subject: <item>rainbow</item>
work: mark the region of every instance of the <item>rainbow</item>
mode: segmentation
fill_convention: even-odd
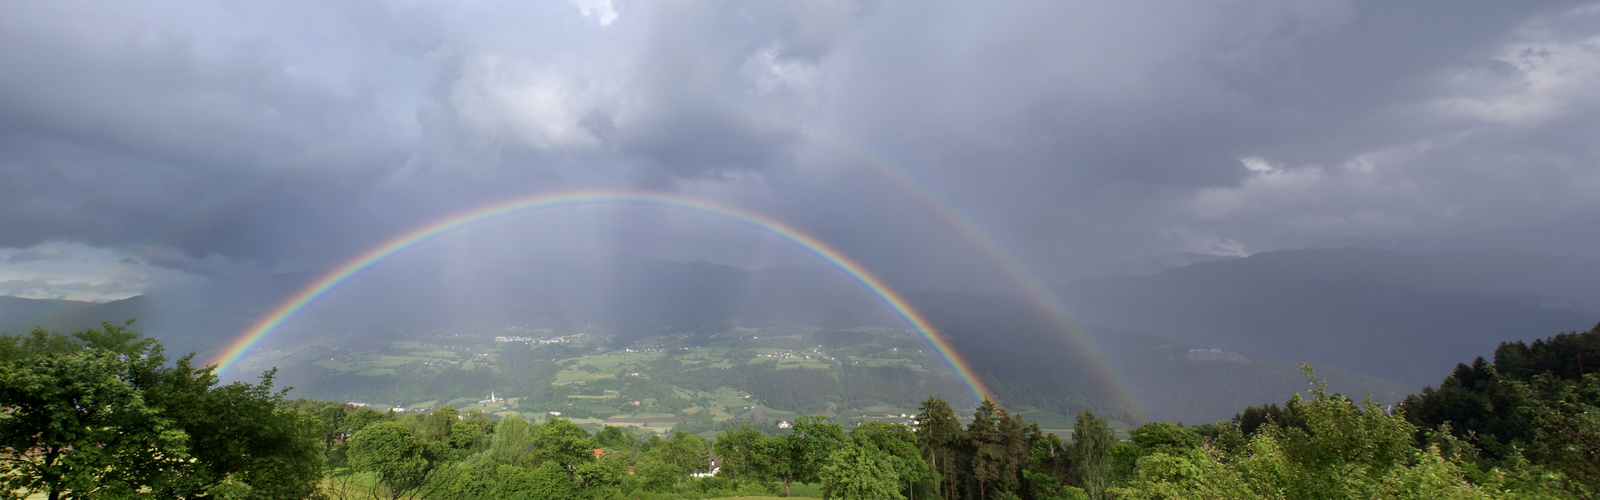
[[[443,218],[401,234],[350,259],[301,288],[258,320],[211,361],[220,375],[235,366],[256,345],[296,314],[339,285],[393,256],[441,236],[481,224],[515,215],[557,208],[623,204],[669,208],[716,216],[773,234],[816,256],[847,275],[875,295],[925,337],[972,393],[974,399],[995,398],[946,338],[900,294],[857,262],[821,240],[774,218],[707,200],[665,193],[623,190],[597,189],[540,194],[498,202]]]
[[[1008,280],[1019,288],[1027,300],[1049,311],[1051,320],[1062,333],[1071,348],[1086,353],[1084,361],[1097,379],[1093,381],[1102,393],[1110,397],[1114,406],[1131,412],[1135,420],[1143,420],[1143,409],[1131,384],[1121,378],[1103,357],[1102,351],[1072,318],[1064,304],[1021,261],[999,243],[997,238],[894,163],[861,147],[820,129],[807,128],[803,131],[815,141],[830,146],[857,164],[866,167],[889,182],[902,192],[909,195],[959,233],[961,239],[980,251],[990,262],[996,264]]]

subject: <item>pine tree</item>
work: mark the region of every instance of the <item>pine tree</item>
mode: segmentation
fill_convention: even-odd
[[[986,397],[974,413],[974,419],[968,426],[966,436],[974,452],[971,462],[971,469],[978,484],[979,499],[986,499],[988,489],[993,488],[1004,489],[1006,466],[1006,457],[1005,436],[1000,427],[1002,421],[1010,419],[1004,409],[997,406]]]
[[[939,479],[938,489],[941,497],[952,500],[955,498],[958,471],[963,468],[963,464],[958,463],[958,444],[966,439],[951,406],[940,398],[931,395],[921,403],[916,420],[916,437],[921,454]]]

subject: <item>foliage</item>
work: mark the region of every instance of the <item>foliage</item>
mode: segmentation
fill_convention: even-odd
[[[1600,381],[1589,372],[1600,362],[1600,324],[1588,331],[1561,334],[1527,343],[1521,341],[1500,343],[1491,364],[1480,357],[1470,364],[1461,364],[1436,388],[1424,388],[1421,394],[1407,397],[1400,407],[1409,422],[1425,432],[1416,433],[1417,442],[1461,442],[1475,481],[1486,484],[1499,482],[1520,492],[1542,492],[1553,488],[1568,496],[1595,497],[1600,493],[1600,426],[1594,415],[1600,415]],[[1440,433],[1450,436],[1450,440],[1440,440]]]
[[[916,436],[911,428],[905,425],[882,422],[870,422],[857,427],[850,432],[850,436],[855,446],[877,450],[882,454],[880,458],[885,461],[900,479],[895,488],[903,495],[909,498],[917,497],[920,490],[925,495],[933,492],[937,479],[928,463],[922,459],[916,441]]]
[[[722,466],[718,472],[719,476],[727,477],[734,481],[739,481],[741,472],[747,476],[756,457],[758,443],[764,438],[761,432],[748,424],[744,424],[737,428],[728,430],[718,434],[713,447],[713,451],[722,461]]]
[[[891,457],[874,446],[860,446],[851,444],[841,446],[828,454],[816,473],[822,486],[825,498],[859,499],[866,500],[900,500],[906,498],[900,492],[899,484],[900,476],[894,469]]]
[[[24,336],[0,335],[0,407],[0,455],[0,484],[11,497],[27,490],[43,491],[48,499],[117,496],[142,491],[159,496],[185,498],[227,496],[246,498],[314,497],[323,469],[323,425],[307,413],[280,407],[283,393],[272,391],[273,371],[265,373],[260,384],[238,382],[219,387],[213,367],[194,368],[191,353],[168,364],[161,345],[131,329],[132,320],[120,325],[109,323],[66,336],[36,328]]]
[[[756,441],[753,448],[755,457],[750,464],[750,472],[752,477],[765,481],[777,481],[782,483],[784,496],[789,496],[792,492],[791,485],[796,479],[804,477],[806,460],[799,436],[793,434],[768,436]]]
[[[1358,404],[1345,397],[1327,393],[1316,386],[1309,401],[1291,400],[1291,405],[1302,408],[1306,428],[1266,425],[1251,436],[1247,445],[1228,455],[1215,447],[1175,448],[1139,457],[1130,486],[1111,489],[1120,498],[1489,498],[1493,492],[1466,480],[1464,469],[1442,456],[1437,445],[1418,450],[1411,439],[1415,429],[1403,416],[1391,413],[1369,399]]]
[[[921,403],[916,419],[917,423],[916,436],[920,454],[936,477],[939,496],[943,498],[954,498],[958,472],[965,468],[959,463],[965,443],[965,437],[953,410],[948,403],[934,396],[930,396]]]
[[[1088,494],[1089,498],[1096,500],[1107,498],[1106,493],[1110,478],[1110,450],[1116,439],[1107,421],[1086,410],[1078,414],[1073,432],[1072,455],[1074,482]]]
[[[384,490],[392,499],[409,495],[425,486],[437,464],[427,456],[426,449],[406,426],[397,422],[381,422],[367,427],[353,436],[350,441],[349,460],[354,470],[376,474]]]

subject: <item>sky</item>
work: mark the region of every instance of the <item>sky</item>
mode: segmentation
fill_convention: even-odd
[[[639,189],[703,198],[774,217],[830,243],[897,287],[1008,292],[996,247],[1042,283],[1156,270],[1204,255],[1240,256],[1271,250],[1422,241],[1591,254],[1600,248],[1600,2],[1464,1],[1450,3],[1307,1],[1122,2],[885,0],[665,1],[622,0],[436,1],[117,2],[0,0],[0,295],[111,301],[158,286],[237,274],[325,270],[411,227],[495,201],[574,189]],[[493,267],[539,259],[608,254],[758,267],[819,264],[772,237],[691,213],[620,207],[538,215],[473,230],[433,249],[435,259]]]

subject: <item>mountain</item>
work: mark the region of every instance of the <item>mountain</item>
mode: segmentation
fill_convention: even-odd
[[[414,284],[443,282],[443,277],[417,273],[366,276],[321,299],[261,346],[257,361],[240,373],[253,373],[274,363],[284,366],[285,382],[332,399],[394,393],[383,384],[433,387],[427,377],[402,379],[315,379],[321,371],[306,366],[354,352],[393,350],[395,342],[442,344],[494,332],[586,333],[609,338],[600,351],[681,335],[702,338],[751,329],[789,327],[822,332],[870,328],[904,330],[907,325],[859,285],[829,270],[792,268],[747,270],[701,262],[622,260],[593,268],[558,266],[509,270],[490,279],[476,280],[466,296]],[[995,295],[929,291],[903,291],[903,295],[937,327],[980,376],[1005,402],[1067,414],[1089,408],[1131,423],[1151,418],[1199,421],[1227,417],[1245,406],[1278,401],[1307,386],[1296,365],[1265,359],[1189,359],[1188,350],[1214,346],[1106,329],[1087,330],[1104,352],[1088,351],[1047,312],[1025,301]],[[1411,391],[1412,386],[1319,366],[1335,390],[1393,401]],[[1100,367],[1109,364],[1118,369],[1110,386]],[[392,363],[421,362],[417,356],[394,355]],[[1135,403],[1127,406],[1112,390],[1132,393]],[[398,395],[397,406],[416,403]],[[686,346],[707,349],[713,342]],[[361,392],[337,392],[360,386]]]
[[[1283,401],[1291,394],[1311,388],[1297,365],[1249,357],[1237,352],[1218,352],[1193,344],[1150,335],[1092,327],[1081,330],[1095,350],[1073,341],[1045,311],[1030,303],[1002,296],[944,292],[911,292],[907,297],[949,338],[958,351],[1007,404],[1021,404],[1071,414],[1086,407],[1128,422],[1163,420],[1197,423],[1226,418],[1248,406]],[[1393,403],[1420,387],[1331,367],[1318,367],[1317,376],[1329,382],[1329,390]],[[1128,407],[1107,391],[1126,392],[1135,407]],[[1109,373],[1101,372],[1099,366],[1109,367]]]
[[[40,327],[54,331],[67,332],[100,326],[101,321],[120,321],[140,316],[147,311],[145,300],[138,296],[116,301],[101,303],[55,299],[33,299],[8,296],[0,296],[0,332],[19,334]]]
[[[1393,402],[1448,373],[1457,361],[1489,353],[1498,342],[1587,328],[1600,317],[1597,261],[1507,251],[1406,254],[1357,248],[1264,253],[1245,258],[1199,262],[1147,276],[1079,280],[1062,290],[1083,329],[1074,334],[1039,306],[1005,296],[937,291],[901,291],[1007,405],[1064,416],[1089,408],[1129,424],[1149,419],[1197,422],[1228,417],[1246,406],[1279,401],[1308,387],[1297,364],[1308,361],[1333,391]],[[666,357],[689,369],[714,360],[732,371],[673,370],[657,361],[640,365],[675,382],[636,390],[694,393],[753,392],[788,411],[904,410],[910,393],[884,397],[884,380],[914,381],[947,394],[953,382],[944,359],[889,355],[893,348],[933,351],[875,296],[832,270],[791,268],[748,270],[702,262],[670,262],[633,259],[586,265],[537,264],[478,276],[454,276],[449,269],[392,269],[369,272],[316,300],[258,346],[231,378],[279,365],[281,381],[305,396],[342,400],[358,398],[408,406],[432,400],[484,397],[483,390],[510,390],[546,406],[607,395],[544,389],[574,378],[571,363],[601,367],[582,376],[617,375],[612,357],[650,346],[677,345]],[[200,351],[203,360],[316,276],[312,274],[224,277],[190,288],[153,290],[144,296],[108,304],[0,299],[0,324],[18,333],[37,323],[61,331],[137,316],[143,329],[167,343],[171,352]],[[839,350],[863,365],[807,365],[806,373],[744,368],[769,347],[798,353],[814,347]],[[526,351],[506,350],[499,338],[551,339],[558,344]],[[558,342],[576,335],[584,337],[582,349]],[[871,371],[904,364],[907,371]],[[465,352],[484,357],[467,363]]]
[[[1061,288],[1063,299],[1080,320],[1104,328],[1148,334],[1187,344],[1240,352],[1258,359],[1342,369],[1417,386],[1433,383],[1459,361],[1489,354],[1500,341],[1540,338],[1559,332],[1589,329],[1600,317],[1600,259],[1541,255],[1509,250],[1480,250],[1409,254],[1370,249],[1346,248],[1258,253],[1247,258],[1192,264],[1145,277],[1121,277],[1078,280]]]

